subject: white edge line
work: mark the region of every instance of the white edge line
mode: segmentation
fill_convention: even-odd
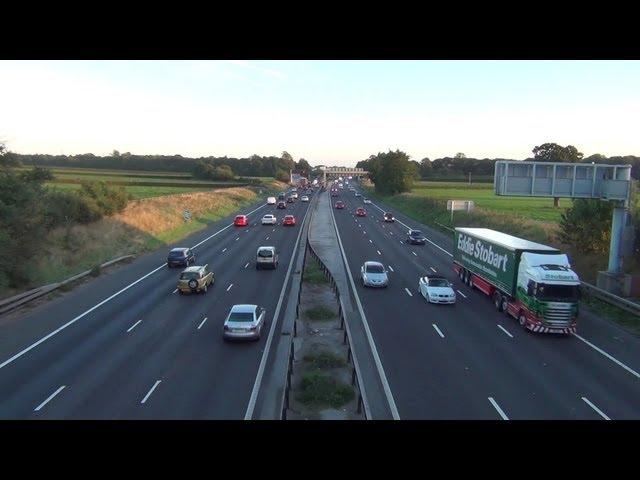
[[[440,336],[441,338],[445,338],[444,335],[440,330],[436,324],[432,324],[433,327]]]
[[[599,348],[582,337],[576,333],[572,334],[588,345],[600,353],[632,374],[638,378],[640,378],[640,374],[629,367],[604,351]]]
[[[107,298],[56,329],[32,344],[28,347],[17,353],[0,364],[0,369],[11,363],[45,341],[90,313],[130,288],[145,279],[159,270],[166,267],[166,263],[163,263],[162,265],[151,271]],[[194,249],[233,225],[231,224],[227,226],[211,235],[191,248]],[[250,214],[267,205],[264,204],[249,213]]]
[[[134,329],[139,323],[141,323],[142,320],[139,320],[133,324],[127,331],[127,333]]]
[[[38,411],[42,408],[59,393],[67,386],[64,385],[60,387],[45,400],[38,406],[34,409],[34,411]]]
[[[205,317],[202,321],[197,328],[198,330],[201,329],[201,328],[207,320],[207,317]]]
[[[253,415],[266,364],[267,359],[273,338],[273,336],[283,301],[286,289],[296,256],[302,232],[305,229],[300,227],[297,239],[292,252],[290,263],[288,268],[274,315],[272,318],[270,329],[256,377],[245,415],[244,420],[251,420]],[[310,209],[306,209],[303,222],[307,221],[307,216]]]
[[[513,335],[500,325],[497,325],[498,327],[499,328],[506,334],[510,337],[513,338]]]
[[[357,292],[344,249],[335,219],[333,209],[330,209],[340,249],[344,262],[345,269],[348,275],[360,314],[361,314],[366,335],[373,354],[375,363],[378,370],[392,415],[395,420],[400,420],[399,413],[385,373],[367,321],[366,316]]]
[[[492,397],[488,397],[489,402],[490,402],[497,411],[503,420],[509,420],[509,419],[504,412],[497,403]]]
[[[159,384],[160,382],[161,384],[161,380],[157,380],[153,386],[141,401],[141,404],[144,404],[148,398],[153,392]]]
[[[606,420],[612,420],[605,414],[597,407],[590,401],[585,397],[581,397],[584,402],[586,403],[602,417]]]

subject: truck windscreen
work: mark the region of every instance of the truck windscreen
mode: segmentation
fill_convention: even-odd
[[[536,297],[541,300],[550,301],[556,301],[560,302],[564,301],[571,302],[578,300],[578,287],[574,285],[557,285],[540,283],[537,287]]]

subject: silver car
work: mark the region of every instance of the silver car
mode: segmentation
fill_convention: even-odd
[[[241,304],[239,305],[234,305],[231,310],[224,323],[223,339],[244,339],[259,340],[261,335],[261,331],[265,324],[266,310],[258,305]]]
[[[418,287],[420,293],[429,303],[450,304],[456,304],[456,295],[452,287],[452,285],[446,278],[439,276],[426,276],[420,278]]]
[[[388,274],[383,264],[373,261],[367,261],[361,268],[361,273],[362,285],[365,287],[387,287],[389,282]]]

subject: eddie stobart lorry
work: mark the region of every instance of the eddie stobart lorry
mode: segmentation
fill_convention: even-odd
[[[571,270],[567,255],[554,248],[485,228],[456,228],[454,242],[454,268],[461,281],[491,297],[497,309],[517,319],[522,327],[537,332],[570,334],[575,332],[578,312],[579,287],[580,281],[576,273]]]

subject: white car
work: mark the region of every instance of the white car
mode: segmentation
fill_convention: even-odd
[[[355,197],[361,197],[361,194],[359,192],[355,192]]]
[[[456,304],[456,295],[452,287],[452,285],[446,278],[439,276],[426,276],[419,279],[419,292],[429,303]]]
[[[365,287],[387,287],[389,283],[388,273],[382,263],[373,261],[367,261],[361,268],[361,275],[362,285]]]
[[[297,199],[298,197],[298,193],[296,192],[292,192],[291,195],[293,198]]]
[[[309,197],[305,195],[304,194],[301,198],[301,202],[309,202]]]
[[[364,204],[370,204],[372,203],[370,199],[366,198],[363,199]]]
[[[261,224],[264,225],[276,225],[277,223],[277,217],[271,214],[267,214],[262,217]]]
[[[275,205],[276,203],[276,198],[274,197],[268,197],[267,200],[267,204],[271,205]]]
[[[241,304],[239,305],[234,305],[224,322],[223,331],[223,339],[246,339],[259,340],[261,333],[266,321],[266,310],[258,305]]]

